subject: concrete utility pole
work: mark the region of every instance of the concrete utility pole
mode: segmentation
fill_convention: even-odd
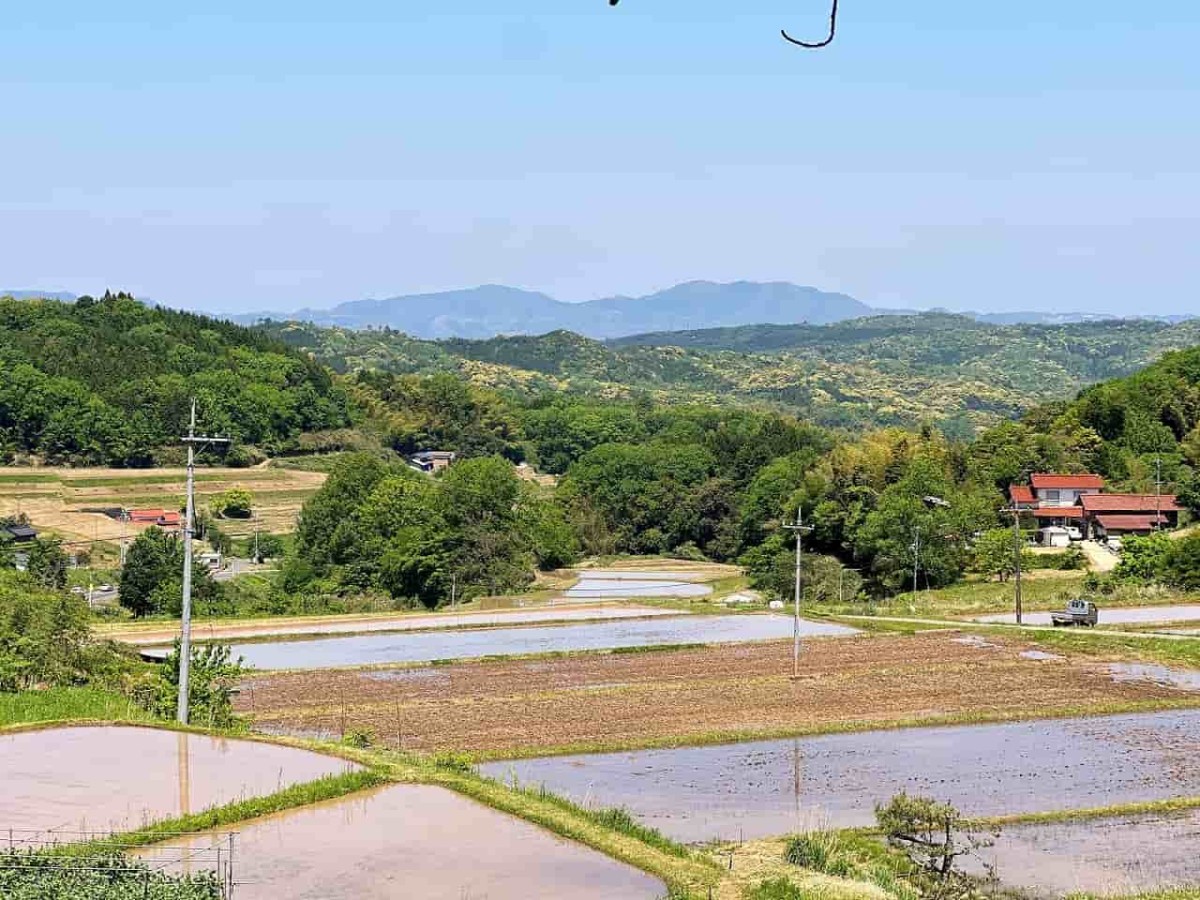
[[[1023,616],[1022,583],[1022,577],[1021,556],[1022,546],[1020,530],[1020,516],[1022,511],[1020,507],[1015,505],[999,510],[1003,513],[1011,513],[1013,517],[1014,539],[1014,593],[1016,624],[1021,625]]]
[[[913,571],[913,587],[914,603],[918,590],[918,575],[920,547],[920,526],[916,525],[914,540],[912,547],[914,556]]]
[[[183,529],[184,546],[181,636],[179,666],[179,688],[177,706],[177,719],[180,724],[187,724],[189,716],[189,692],[191,637],[192,551],[194,528],[194,511],[195,449],[197,445],[212,443],[229,443],[228,439],[195,434],[196,418],[196,400],[192,399],[188,435],[181,440],[187,445],[188,458],[187,467],[185,519]]]
[[[800,641],[800,614],[802,587],[802,543],[803,535],[813,530],[813,526],[806,526],[802,523],[802,506],[798,511],[795,525],[784,524],[784,528],[795,532],[796,536],[795,581],[794,618],[793,678],[798,678],[799,673]]]

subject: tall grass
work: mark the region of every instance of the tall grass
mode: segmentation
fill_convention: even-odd
[[[117,693],[90,687],[58,687],[42,690],[35,690],[16,693],[0,693],[0,727],[59,721],[66,722],[82,720],[113,721],[148,721],[153,717],[130,699]]]

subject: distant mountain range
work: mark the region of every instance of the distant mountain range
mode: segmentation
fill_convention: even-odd
[[[10,297],[18,300],[39,299],[51,299],[66,302],[73,302],[77,299],[77,295],[69,292],[57,292],[30,290],[6,290],[0,289],[0,297]]]
[[[536,335],[565,330],[600,340],[644,334],[763,324],[798,324],[821,325],[878,315],[910,315],[917,311],[873,308],[850,296],[784,282],[747,282],[721,283],[693,281],[641,297],[612,297],[570,304],[543,294],[500,285],[486,285],[469,289],[346,302],[328,309],[302,309],[292,313],[251,313],[232,317],[243,324],[291,320],[352,329],[391,328],[421,339],[467,338],[481,340],[503,335]],[[988,324],[1064,324],[1109,320],[1117,317],[1094,313],[1017,311],[998,313],[959,313]],[[1147,317],[1176,323],[1189,316]]]
[[[649,331],[699,328],[755,322],[824,324],[869,315],[872,308],[846,295],[785,283],[731,283],[691,282],[643,297],[613,297],[578,303],[561,302],[547,295],[499,285],[487,285],[464,290],[347,302],[326,310],[304,309],[291,314],[248,314],[236,319],[247,324],[266,319],[287,319],[356,329],[389,327],[423,339],[462,338],[485,339],[504,334],[541,334],[563,329],[594,338],[618,337]]]
[[[500,285],[485,285],[469,289],[344,302],[328,309],[303,308],[292,312],[259,312],[226,316],[236,322],[249,325],[264,321],[298,321],[352,329],[389,328],[422,339],[462,338],[483,340],[501,335],[537,335],[565,329],[595,339],[620,338],[643,334],[758,325],[828,324],[870,316],[911,314],[916,311],[873,308],[850,296],[784,282],[722,282],[692,281],[641,297],[616,296],[578,303],[562,302],[542,293]],[[1066,324],[1107,320],[1115,317],[1097,313],[1016,311],[996,313],[958,313],[988,324]],[[18,299],[45,297],[66,301],[77,299],[71,293],[21,290],[0,292]],[[1178,322],[1190,316],[1147,317],[1164,322]]]

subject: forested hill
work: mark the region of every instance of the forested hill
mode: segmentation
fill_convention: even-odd
[[[30,454],[49,460],[83,464],[142,465],[162,458],[162,448],[175,445],[186,422],[190,397],[197,397],[205,430],[229,435],[237,442],[273,449],[286,446],[304,431],[342,427],[350,423],[346,398],[325,368],[262,332],[197,315],[148,307],[123,294],[67,302],[0,298],[0,458]]]
[[[1073,398],[1081,389],[1100,381],[1130,374],[1172,349],[1200,344],[1200,323],[1118,321],[1042,326],[995,326],[957,315],[925,314],[868,318],[822,326],[760,326],[692,332],[669,332],[603,343],[561,331],[537,337],[507,337],[484,340],[421,341],[391,330],[359,331],[321,328],[301,323],[268,323],[263,330],[342,372],[380,370],[401,373],[455,372],[480,385],[530,392],[551,391],[605,397],[649,396],[666,402],[763,403],[786,409],[828,426],[914,425],[931,421],[960,436],[1048,401]]]
[[[1060,419],[1092,429],[1111,446],[1135,455],[1153,454],[1161,458],[1181,457],[1200,463],[1200,346],[1192,349],[1169,353],[1157,362],[1130,376],[1091,387],[1063,409]]]

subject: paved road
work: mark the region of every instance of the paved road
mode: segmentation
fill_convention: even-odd
[[[1107,608],[1101,606],[1099,617],[1100,624],[1149,624],[1200,620],[1200,604],[1153,607]],[[1023,614],[1023,623],[1031,625],[1051,625],[1051,612],[1028,612]],[[989,623],[1015,623],[1015,613],[1005,613],[978,617],[973,621]]]

